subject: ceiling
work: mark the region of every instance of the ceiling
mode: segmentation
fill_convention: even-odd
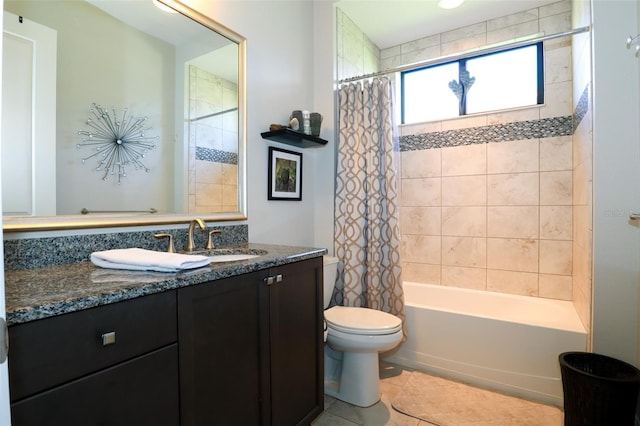
[[[160,40],[178,47],[199,45],[206,54],[188,62],[209,71],[227,80],[237,82],[238,77],[237,44],[203,25],[197,24],[192,20],[178,13],[170,13],[161,10],[153,4],[152,0],[85,0],[89,3],[117,19]]]
[[[438,0],[340,0],[335,3],[380,49],[386,48],[469,25],[556,2],[558,0],[466,0],[459,8],[448,10],[442,9],[437,6]]]
[[[134,0],[85,0],[89,3],[102,10],[113,17],[154,37],[176,46],[180,46],[193,37],[195,32],[200,30],[200,26],[194,25],[187,19],[180,19],[183,17],[178,14],[173,14],[162,11],[153,4],[151,0],[146,1]],[[175,31],[167,31],[166,28],[171,28]]]

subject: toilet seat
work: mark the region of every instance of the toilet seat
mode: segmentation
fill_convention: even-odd
[[[382,335],[393,334],[401,330],[402,326],[402,321],[397,317],[388,313],[368,308],[335,306],[325,311],[325,319],[329,328],[349,334],[372,335]]]

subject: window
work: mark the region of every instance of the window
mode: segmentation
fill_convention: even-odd
[[[401,73],[402,111],[402,123],[412,123],[439,120],[464,115],[539,104],[543,104],[543,73],[542,42],[536,44],[458,60]]]

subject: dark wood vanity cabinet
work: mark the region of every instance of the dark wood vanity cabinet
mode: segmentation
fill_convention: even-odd
[[[179,395],[176,311],[176,291],[161,293],[17,325],[9,328],[10,349],[9,360],[9,372],[12,424],[16,426],[25,425],[113,425],[124,424],[147,425],[177,425],[179,421]]]
[[[310,423],[323,410],[323,350],[322,261],[320,257],[259,271],[25,323],[9,327],[9,372],[12,422],[13,426],[32,425],[184,425],[265,425],[284,426]]]
[[[180,361],[181,425],[258,425],[260,421],[260,371],[259,322],[257,272],[182,288],[178,292],[178,317],[180,348]]]
[[[307,260],[231,278],[178,289],[178,315],[180,348],[181,416],[183,426],[210,425],[286,425],[309,424],[323,409],[323,326],[322,297],[322,257]]]
[[[267,279],[272,278],[274,284],[261,286],[261,305],[265,307],[261,319],[261,324],[270,324],[262,328],[263,369],[268,372],[264,380],[265,386],[264,393],[269,396],[269,404],[265,404],[264,411],[263,424],[276,426],[285,425],[308,424],[323,411],[324,404],[323,277],[322,257],[295,263],[270,270]]]

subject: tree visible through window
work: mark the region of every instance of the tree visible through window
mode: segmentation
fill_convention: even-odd
[[[462,59],[446,63],[403,72],[401,76],[402,88],[402,123],[410,123],[439,120],[469,114],[534,105],[543,103],[543,46],[541,42],[531,45]]]

